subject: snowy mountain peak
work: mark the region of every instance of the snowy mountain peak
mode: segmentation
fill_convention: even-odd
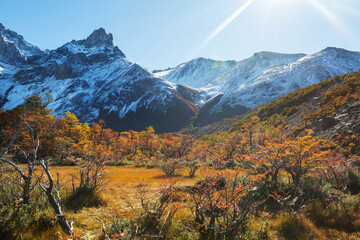
[[[236,65],[236,61],[229,61],[215,60],[201,57],[192,60],[188,62],[183,63],[173,68],[169,68],[165,70],[161,71],[154,71],[155,76],[163,78],[172,82],[194,88],[200,88],[209,87],[214,80],[232,68]]]
[[[116,46],[113,45],[113,35],[110,33],[106,33],[105,29],[101,28],[93,31],[86,39],[80,40],[73,40],[65,44],[61,47],[55,50],[58,53],[62,55],[67,55],[71,54],[74,55],[84,54],[88,57],[93,56],[98,60],[102,60],[107,59],[110,57],[115,57],[119,56],[122,57],[126,57],[124,53]]]
[[[19,35],[9,30],[0,30],[0,38],[0,108],[12,109],[23,102],[24,97],[28,97],[37,92],[41,95],[50,92],[54,100],[49,106],[54,112],[54,116],[61,117],[67,111],[73,112],[81,121],[91,123],[100,119],[104,120],[108,127],[117,130],[141,130],[151,125],[159,132],[170,131],[176,131],[188,124],[197,113],[198,109],[194,102],[199,98],[197,91],[171,83],[161,78],[157,78],[150,72],[139,65],[128,60],[118,47],[114,46],[112,34],[108,34],[101,28],[94,31],[90,36],[83,40],[73,40],[54,50],[48,50],[27,58],[23,51],[25,43],[32,47]],[[14,60],[15,64],[9,64],[10,60]]]
[[[256,53],[249,58],[238,62],[224,61],[228,64],[226,68],[218,64],[213,60],[195,59],[171,69],[162,72],[157,70],[156,75],[172,82],[192,87],[197,88],[201,91],[203,98],[203,104],[197,119],[198,123],[207,123],[240,114],[250,108],[270,101],[296,89],[304,87],[324,80],[334,76],[357,70],[360,68],[360,52],[353,52],[339,48],[329,47],[319,52],[307,55],[305,54],[286,54],[270,52],[265,51]]]
[[[23,64],[28,58],[32,56],[41,54],[43,52],[39,48],[29,43],[20,35],[15,32],[5,28],[1,23],[0,25],[0,61],[13,65]]]
[[[318,53],[321,55],[327,55],[333,57],[339,57],[346,58],[352,55],[353,55],[354,52],[341,48],[332,47],[328,47]],[[358,53],[360,52],[356,52],[354,53]]]
[[[341,48],[332,47],[328,47],[324,49],[320,52],[347,52],[351,53],[351,52],[345,49]]]
[[[84,43],[85,47],[90,48],[96,46],[100,46],[104,45],[113,46],[113,37],[111,33],[109,33],[107,34],[104,28],[101,28],[94,30],[90,36],[86,38]]]
[[[306,55],[301,53],[297,54],[286,54],[273,52],[267,51],[263,51],[255,53],[254,54],[252,58],[259,59],[259,58],[265,60],[272,60],[280,58],[293,57],[299,57],[304,56]]]

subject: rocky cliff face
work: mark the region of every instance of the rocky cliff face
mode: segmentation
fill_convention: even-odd
[[[0,45],[0,79],[1,83],[0,96],[0,107],[7,109],[12,109],[22,102],[24,97],[28,97],[35,93],[45,94],[49,92],[53,95],[54,100],[49,107],[53,109],[54,114],[59,117],[63,116],[66,111],[70,111],[76,114],[80,120],[91,123],[100,119],[104,119],[108,126],[116,130],[126,130],[130,129],[139,130],[151,125],[159,132],[170,131],[176,131],[187,125],[192,117],[197,114],[198,109],[194,102],[198,92],[192,90],[191,95],[185,88],[156,77],[150,72],[139,65],[128,60],[120,49],[113,45],[113,36],[101,28],[96,30],[84,40],[72,41],[54,50],[43,51],[25,41],[23,37],[1,26],[0,31],[1,40]]]
[[[25,41],[23,37],[15,32],[7,29],[0,23],[0,61],[6,63],[14,65],[20,65],[25,63],[28,58],[34,55],[38,55],[43,52],[37,47],[32,45]]]

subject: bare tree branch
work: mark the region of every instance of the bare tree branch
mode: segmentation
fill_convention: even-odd
[[[104,223],[100,218],[96,217],[97,220],[101,222],[102,226],[102,230],[105,236],[108,240],[110,240],[110,238],[108,234],[106,233],[105,228],[105,224]]]
[[[14,167],[15,170],[18,171],[21,176],[24,180],[27,178],[22,169],[15,164],[11,161],[4,158],[0,158],[0,161],[6,162],[7,163],[13,167]]]
[[[49,182],[49,187],[44,187],[41,183],[40,186],[44,191],[47,197],[50,204],[55,211],[59,224],[64,232],[68,235],[72,235],[73,231],[72,222],[68,222],[65,217],[62,213],[61,208],[59,204],[61,200],[59,193],[56,189],[53,189],[53,186],[54,182],[50,172],[48,168],[45,164],[43,160],[41,160],[40,163],[44,170],[48,178]],[[58,200],[56,201],[52,193],[53,191],[54,190],[57,196]]]

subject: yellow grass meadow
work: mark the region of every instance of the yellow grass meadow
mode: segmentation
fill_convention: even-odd
[[[213,171],[214,170],[199,170],[194,178],[186,177],[189,169],[182,169],[182,175],[174,177],[167,177],[160,169],[152,168],[139,168],[127,166],[109,166],[106,170],[106,183],[101,189],[101,195],[103,199],[107,201],[107,206],[94,207],[90,208],[84,208],[76,212],[68,211],[64,211],[68,219],[74,222],[74,230],[86,234],[87,239],[101,232],[101,225],[96,217],[102,218],[106,222],[110,220],[114,211],[126,215],[132,214],[129,207],[129,202],[135,203],[134,199],[138,185],[145,185],[150,191],[155,192],[163,186],[172,182],[179,186],[191,186],[197,181]],[[61,195],[65,195],[67,190],[71,188],[71,174],[77,173],[80,167],[68,166],[51,166],[50,170],[56,183],[59,175]]]
[[[102,218],[106,224],[110,221],[115,212],[120,215],[129,216],[131,213],[129,206],[129,202],[134,203],[137,186],[142,185],[146,185],[149,190],[154,192],[170,182],[174,182],[179,186],[191,186],[197,181],[214,172],[214,170],[203,169],[198,171],[195,178],[186,178],[188,169],[182,169],[182,176],[168,177],[159,169],[153,168],[139,168],[127,166],[109,166],[106,171],[107,183],[101,188],[101,195],[107,202],[107,206],[84,208],[76,212],[69,211],[65,211],[66,216],[70,221],[74,221],[74,230],[82,234],[85,239],[90,239],[95,237],[101,235],[101,224],[95,217]],[[269,232],[271,239],[283,239],[279,234],[279,228],[286,215],[278,214],[272,214],[264,211],[256,214],[252,221],[251,228],[258,229],[260,224],[267,220],[269,224]],[[305,218],[304,222],[311,232],[315,233],[318,239],[347,239],[351,240],[360,239],[360,235],[356,233],[349,234],[333,230],[317,228]],[[57,173],[59,173],[62,192],[66,193],[66,189],[71,188],[71,174],[77,172],[80,168],[69,166],[52,166],[50,171],[57,181]],[[183,203],[182,209],[178,211],[177,216],[173,221],[182,221],[186,215],[190,213],[187,204]],[[59,226],[57,231],[61,232]]]

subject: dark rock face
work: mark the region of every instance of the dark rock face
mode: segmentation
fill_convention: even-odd
[[[23,37],[15,32],[5,28],[1,23],[0,26],[0,61],[13,65],[20,65],[24,64],[28,57],[35,55],[41,55],[42,51],[37,47],[30,44],[25,41]]]
[[[0,55],[7,63],[16,65],[21,64],[25,62],[26,58],[20,51],[18,48],[17,44],[13,42],[9,42],[4,35],[0,31]]]
[[[105,45],[113,46],[113,37],[111,33],[107,34],[103,28],[100,28],[96,30],[87,38],[86,39],[84,43],[85,47],[89,48],[98,46]]]
[[[73,79],[74,78],[78,77],[78,75],[74,70],[72,67],[72,66],[71,62],[65,61],[63,63],[59,65],[55,73],[55,75],[56,79],[61,80],[63,80],[69,78]]]
[[[142,130],[149,126],[153,126],[156,131],[160,133],[167,132],[173,132],[178,131],[183,128],[190,124],[191,118],[197,114],[198,110],[195,106],[194,109],[185,102],[178,98],[173,105],[168,108],[166,112],[159,110],[153,110],[143,107],[138,108],[136,112],[129,112],[124,118],[120,118],[113,112],[106,114],[99,114],[104,116],[104,119],[109,127],[118,131],[123,131],[131,129],[138,131]]]
[[[196,120],[195,123],[196,126],[202,126],[216,122],[220,121],[225,118],[229,118],[246,113],[246,112],[250,109],[246,107],[241,105],[230,106],[228,105],[224,105],[222,111],[217,112],[213,111],[212,110],[215,105],[218,104],[223,96],[224,95],[220,94],[205,104],[200,110]]]

